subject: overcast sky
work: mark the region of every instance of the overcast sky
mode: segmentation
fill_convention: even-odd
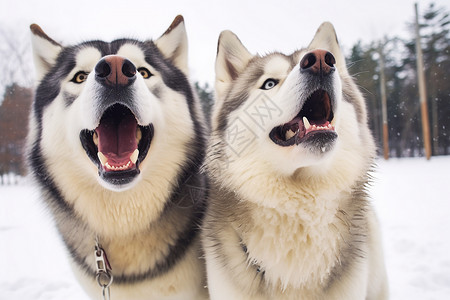
[[[332,1],[316,0],[302,1],[268,0],[250,1],[241,0],[199,1],[142,0],[100,1],[95,0],[59,1],[42,0],[36,1],[0,0],[0,26],[11,28],[24,35],[31,23],[38,23],[50,37],[64,44],[71,44],[94,38],[106,40],[123,37],[135,37],[140,39],[157,38],[165,31],[177,14],[184,15],[189,41],[189,63],[193,80],[212,83],[214,79],[214,63],[218,36],[222,30],[229,29],[235,32],[250,51],[261,53],[277,50],[287,53],[308,45],[319,25],[324,21],[331,21],[335,27],[341,44],[346,51],[358,40],[369,42],[387,36],[408,36],[406,23],[414,19],[414,2],[419,2],[419,9],[424,10],[431,1],[395,0],[382,0],[366,1],[360,0]],[[449,10],[450,0],[435,0],[436,4]]]

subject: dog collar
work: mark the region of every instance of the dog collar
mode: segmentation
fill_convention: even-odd
[[[108,260],[107,255],[105,251],[101,246],[99,242],[98,236],[96,236],[95,243],[95,251],[94,251],[96,267],[96,278],[97,282],[102,289],[103,300],[110,300],[110,287],[113,281],[112,269]]]

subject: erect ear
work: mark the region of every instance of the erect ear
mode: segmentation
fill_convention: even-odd
[[[168,59],[173,62],[173,64],[181,70],[187,75],[188,73],[188,50],[187,35],[184,23],[184,18],[180,15],[178,15],[163,35],[154,42],[164,56]]]
[[[227,30],[222,32],[219,37],[215,67],[216,80],[215,81],[215,88],[218,99],[222,99],[231,83],[246,67],[253,56],[244,46],[236,35],[230,31]]]
[[[37,24],[30,25],[30,29],[32,33],[32,44],[34,60],[37,80],[40,81],[55,63],[56,59],[62,48],[62,46],[49,37]]]
[[[335,30],[332,24],[328,22],[324,22],[318,29],[312,41],[308,47],[308,50],[321,49],[326,50],[332,53],[336,60],[336,65],[338,69],[341,73],[343,72],[347,73],[347,70],[345,62],[345,58],[340,48]]]

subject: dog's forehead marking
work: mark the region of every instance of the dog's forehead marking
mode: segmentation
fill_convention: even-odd
[[[267,62],[264,67],[264,73],[267,75],[276,77],[285,76],[287,75],[292,68],[292,66],[288,59],[286,57],[279,55],[272,55]]]
[[[145,55],[142,49],[137,45],[127,43],[123,45],[122,45],[117,52],[117,56],[118,55],[125,57],[134,63],[141,63],[145,62]]]
[[[93,68],[96,64],[101,58],[102,56],[100,50],[97,49],[93,47],[84,47],[86,48],[82,48],[77,52],[76,57],[76,65],[78,69],[82,69],[88,71]]]

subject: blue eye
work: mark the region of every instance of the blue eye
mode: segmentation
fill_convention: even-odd
[[[270,78],[266,80],[265,81],[261,87],[259,88],[265,90],[269,90],[276,86],[279,82],[279,81],[275,79]]]

